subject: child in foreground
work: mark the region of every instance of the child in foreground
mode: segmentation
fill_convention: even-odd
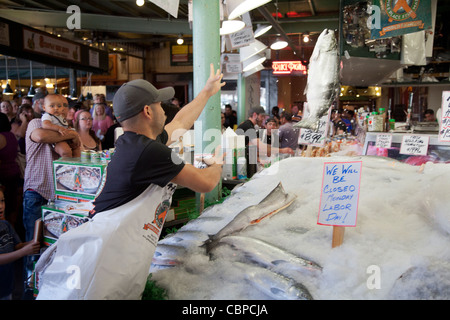
[[[25,243],[22,242],[10,223],[5,220],[5,200],[2,188],[0,186],[0,300],[12,300],[12,293],[14,289],[14,262],[19,259],[25,256],[39,253],[40,247],[40,243],[33,240]]]

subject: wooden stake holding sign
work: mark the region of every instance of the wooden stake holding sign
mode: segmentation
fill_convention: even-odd
[[[361,177],[362,161],[354,161],[352,162],[328,162],[324,163],[323,177],[322,184],[320,206],[317,224],[324,225],[333,226],[333,231],[332,248],[339,246],[343,243],[345,227],[355,227],[357,218],[360,184]]]

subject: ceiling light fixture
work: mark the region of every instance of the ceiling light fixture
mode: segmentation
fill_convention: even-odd
[[[229,13],[228,18],[228,19],[232,20],[243,14],[263,5],[271,1],[272,0],[227,0],[227,8]]]
[[[245,27],[245,22],[244,22],[240,20],[227,20],[222,22],[222,26],[220,29],[220,35],[226,35],[230,34],[235,33],[241,30]]]
[[[258,65],[261,64],[267,59],[265,55],[263,56],[259,55],[255,55],[248,59],[243,62],[243,70],[242,70],[244,73],[249,71],[254,68]]]
[[[272,25],[262,25],[258,24],[256,29],[254,33],[254,37],[256,38],[264,34],[269,31],[272,27]]]
[[[246,46],[240,48],[240,61],[243,62],[253,56],[260,53],[268,48],[267,46],[258,40],[255,39],[255,41]]]
[[[288,45],[287,41],[280,39],[282,38],[277,38],[277,40],[269,47],[273,50],[280,50],[286,48]]]
[[[261,64],[260,64],[256,66],[246,72],[243,73],[243,76],[246,77],[247,77],[255,73],[264,69],[264,66]]]
[[[8,68],[8,58],[9,57],[5,56],[5,60],[6,76],[6,86],[3,91],[3,94],[7,95],[11,95],[14,94],[14,93],[9,83]]]
[[[182,34],[180,34],[177,40],[177,44],[179,45],[181,45],[185,42],[184,41]]]
[[[136,0],[136,5],[139,6],[143,6],[145,1],[143,0]]]
[[[308,43],[310,39],[309,33],[305,33],[303,36],[303,41],[304,43]]]
[[[33,97],[35,94],[36,93],[34,87],[33,88],[33,83],[32,66],[32,62],[30,59],[30,87],[27,95]]]

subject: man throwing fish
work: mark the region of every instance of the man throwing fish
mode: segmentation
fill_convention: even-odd
[[[210,76],[202,90],[192,102],[181,109],[170,123],[164,126],[166,118],[160,102],[174,97],[174,88],[157,89],[145,80],[134,80],[122,85],[115,95],[113,101],[114,112],[124,131],[117,141],[115,153],[107,167],[106,180],[102,190],[95,200],[90,221],[61,235],[57,242],[44,252],[36,266],[36,274],[40,282],[38,286],[39,293],[37,299],[140,299],[146,283],[153,255],[177,184],[184,186],[201,193],[210,192],[217,184],[221,178],[222,168],[220,159],[215,158],[213,162],[209,159],[207,168],[199,169],[179,161],[167,145],[176,129],[190,129],[202,111],[209,98],[216,94],[225,83],[221,82],[222,74],[211,65]]]

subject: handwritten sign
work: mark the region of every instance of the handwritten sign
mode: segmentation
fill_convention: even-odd
[[[329,123],[328,119],[328,115],[324,115],[319,121],[319,127],[317,131],[317,132],[313,130],[309,129],[301,128],[299,136],[299,140],[298,143],[301,144],[317,146],[322,146],[324,143],[325,139],[327,135],[328,127]]]
[[[403,137],[402,142],[400,150],[400,154],[411,155],[427,155],[428,150],[429,138],[428,136],[414,135],[406,135],[404,136]]]
[[[346,227],[355,227],[356,223],[358,207],[362,161],[355,161],[353,162],[328,162],[324,163],[324,167],[320,205],[318,220],[317,224],[324,225]]]
[[[255,41],[252,27],[247,26],[241,30],[235,33],[229,35],[229,36],[231,43],[231,47],[232,49],[236,49],[241,47],[246,46]]]
[[[376,144],[375,146],[379,148],[390,148],[392,143],[392,135],[390,134],[377,134],[376,139]]]
[[[442,95],[441,116],[440,122],[439,141],[446,142],[450,142],[450,91],[443,91]]]

